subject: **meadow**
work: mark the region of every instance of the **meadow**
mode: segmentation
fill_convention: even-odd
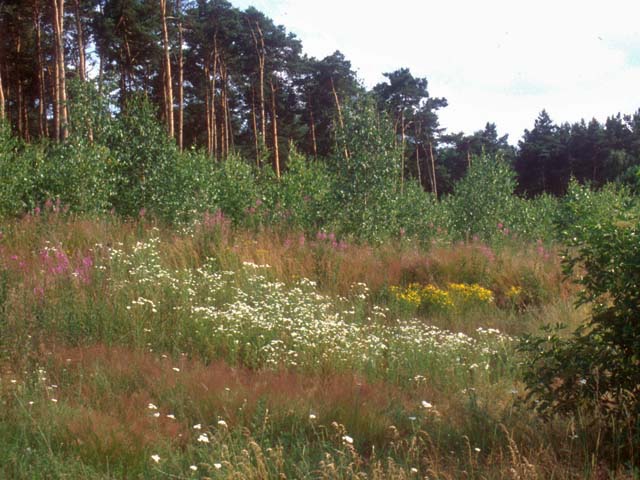
[[[563,276],[559,246],[507,238],[492,245],[477,239],[456,242],[435,238],[427,245],[405,237],[376,244],[337,238],[334,233],[235,228],[223,214],[205,215],[177,229],[143,217],[127,220],[114,216],[71,215],[51,203],[42,210],[2,224],[0,243],[0,365],[1,429],[0,472],[3,478],[496,478],[633,478],[633,470],[621,463],[613,470],[601,461],[607,454],[588,415],[544,420],[528,407],[522,374],[525,357],[517,350],[518,336],[555,321],[577,326],[589,315],[589,307],[573,308],[577,286]]]

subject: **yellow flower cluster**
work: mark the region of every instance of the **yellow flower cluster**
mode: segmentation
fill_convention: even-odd
[[[454,302],[449,292],[441,289],[433,285],[430,284],[423,287],[421,292],[422,296],[422,300],[424,303],[434,307],[446,310],[454,308]]]
[[[390,287],[390,291],[396,299],[406,303],[416,308],[423,306],[435,308],[442,310],[450,310],[463,307],[470,305],[487,304],[492,303],[494,299],[493,293],[489,290],[477,284],[468,284],[450,283],[445,291],[432,284],[422,285],[415,283],[411,283],[404,289],[397,286]]]
[[[518,286],[512,286],[506,293],[506,297],[513,300],[519,297],[522,293],[522,288]]]
[[[488,304],[494,302],[494,297],[492,291],[477,284],[449,283],[448,286],[448,290],[453,297],[457,300],[456,303],[463,302],[461,303]]]

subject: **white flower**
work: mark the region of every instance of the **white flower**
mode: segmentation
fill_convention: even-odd
[[[178,372],[180,372],[180,369],[177,367],[173,367],[173,371]]]
[[[154,414],[153,412],[153,415],[155,418],[159,418],[160,417],[160,413],[159,412],[155,412]]]
[[[218,422],[217,422],[219,426],[226,427],[224,428],[228,427],[228,426],[225,420],[218,420]]]
[[[216,469],[220,469],[222,468],[222,464],[220,463],[214,463],[213,465]]]
[[[432,404],[424,400],[421,403],[422,407],[426,409],[430,409],[434,406]]]
[[[198,470],[198,467],[195,465],[191,465],[189,468],[191,469],[189,470],[196,471]]]
[[[309,413],[309,418],[310,420],[314,420],[318,417],[314,414],[312,413],[310,415]]]
[[[59,401],[57,399],[53,398],[51,398],[51,400],[53,403],[57,403]]]
[[[210,441],[206,433],[205,434],[201,434],[198,438],[197,441],[204,443],[210,443]]]
[[[193,429],[200,430],[202,428],[201,424],[197,424],[193,426]]]
[[[414,474],[418,473],[418,469],[414,467],[413,466],[410,470],[411,473]]]
[[[353,439],[352,437],[348,435],[344,435],[342,438],[343,441],[349,444],[353,444]]]
[[[175,415],[171,414],[167,414],[166,417],[170,419],[174,420],[176,419]]]
[[[481,450],[479,447],[475,447],[474,450],[479,453]]]
[[[157,410],[157,406],[155,404],[151,403],[148,404],[148,409],[153,410]]]
[[[160,459],[161,459],[159,455],[155,454],[150,456],[152,457],[151,458],[154,462],[159,463]]]

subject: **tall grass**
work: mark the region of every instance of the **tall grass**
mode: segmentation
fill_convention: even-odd
[[[585,420],[542,422],[520,405],[520,359],[513,349],[513,336],[557,319],[578,324],[585,312],[572,310],[573,288],[562,281],[557,249],[553,246],[509,240],[491,247],[477,240],[451,245],[437,242],[427,247],[406,239],[400,244],[365,245],[324,232],[311,236],[303,232],[235,229],[223,214],[208,214],[179,231],[163,227],[146,218],[127,222],[112,216],[74,217],[53,205],[38,214],[2,223],[0,244],[0,430],[4,447],[0,452],[0,477],[14,478],[365,478],[603,478],[606,467],[591,459],[594,443]],[[441,312],[403,306],[392,293],[412,283],[444,290],[456,283],[462,292],[478,287],[491,292],[491,301]],[[619,471],[607,475],[632,478],[632,472]]]

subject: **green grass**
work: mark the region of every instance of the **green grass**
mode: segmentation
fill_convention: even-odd
[[[560,320],[577,326],[587,313],[572,309],[573,287],[561,280],[559,259],[554,247],[513,243],[493,249],[483,244],[434,245],[427,250],[408,241],[399,246],[343,245],[338,249],[312,239],[299,240],[299,233],[245,232],[218,225],[194,224],[178,232],[144,221],[129,224],[108,216],[94,219],[53,217],[7,221],[0,228],[0,438],[0,476],[4,478],[354,478],[602,478],[607,459],[597,458],[597,441],[588,430],[587,419],[542,421],[522,405],[521,359],[514,348],[517,335]],[[477,284],[492,292],[492,300],[445,311],[402,307],[390,292],[393,285],[404,289],[410,282],[446,288],[449,283]],[[507,301],[510,287],[521,289],[519,301]],[[633,472],[620,469],[609,477],[633,478]]]

